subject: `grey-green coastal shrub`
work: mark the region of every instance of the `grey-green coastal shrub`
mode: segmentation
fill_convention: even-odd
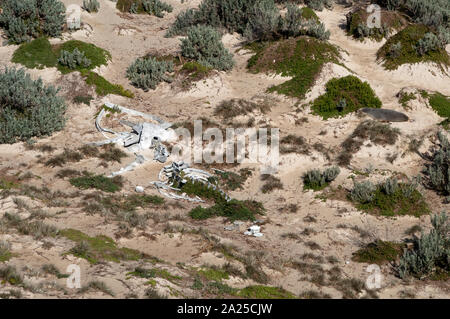
[[[90,13],[95,13],[99,11],[100,7],[100,3],[96,0],[83,0],[83,9]]]
[[[330,31],[326,29],[325,25],[312,19],[306,22],[305,27],[304,25],[306,35],[322,40],[328,40],[330,37]]]
[[[424,38],[420,39],[415,47],[416,50],[419,55],[423,56],[429,52],[431,51],[435,51],[441,48],[441,43],[438,37],[438,36],[431,32],[429,32],[425,34]]]
[[[49,135],[64,128],[65,122],[65,115],[66,106],[63,98],[56,95],[59,91],[55,87],[44,85],[41,79],[33,80],[23,69],[7,68],[0,74],[0,143],[12,143],[27,140],[33,137],[37,137]]]
[[[59,58],[58,61],[60,64],[66,66],[71,69],[75,69],[79,67],[87,68],[91,65],[92,61],[85,56],[84,52],[82,52],[76,48],[71,52],[64,50],[62,50]]]
[[[3,28],[10,43],[21,43],[40,36],[48,36],[55,37],[61,35],[65,22],[65,6],[61,1],[57,0],[3,0],[1,3],[3,12],[0,15],[0,27]]]
[[[324,170],[323,172],[317,169],[310,170],[305,173],[303,177],[304,188],[307,189],[320,190],[327,186],[330,183],[335,180],[340,173],[339,167],[331,167]]]
[[[144,0],[143,2],[142,0],[142,5],[145,12],[151,15],[155,15],[155,16],[160,18],[164,17],[164,12],[168,12],[169,13],[173,11],[173,7],[169,4],[162,2],[158,0]]]
[[[244,36],[248,41],[267,40],[278,39],[284,37],[298,36],[304,34],[324,40],[329,39],[329,34],[324,25],[314,19],[308,22],[309,19],[303,17],[302,10],[297,6],[291,3],[287,3],[287,12],[283,17],[274,0],[230,0],[226,1],[218,0],[203,0],[197,9],[192,8],[180,13],[166,34],[167,37],[179,35],[186,35],[189,28],[198,25],[205,25],[219,29],[224,29],[231,33],[236,32]]]
[[[324,8],[331,9],[333,5],[333,1],[331,0],[305,0],[305,4],[310,8],[311,8],[315,10],[322,11]]]
[[[249,10],[248,21],[247,25],[244,32],[244,36],[250,41],[259,40],[267,40],[272,39],[273,35],[277,33],[280,27],[281,20],[281,16],[279,10],[274,4],[273,0],[262,0],[257,3]]]
[[[281,29],[284,35],[288,37],[293,36],[298,36],[302,26],[302,22],[304,19],[302,14],[302,10],[297,6],[293,4],[289,3],[287,6],[287,11],[284,17],[281,21]]]
[[[374,184],[369,181],[365,181],[360,183],[355,183],[353,188],[350,194],[350,197],[353,201],[358,202],[362,204],[369,203],[373,200],[375,194],[376,188]]]
[[[448,216],[445,212],[431,217],[431,221],[433,228],[428,234],[422,234],[421,237],[416,239],[414,243],[414,249],[406,251],[404,255],[401,257],[399,265],[397,268],[398,273],[401,278],[405,278],[409,276],[413,276],[421,279],[430,275],[438,268],[450,274],[450,225]]]
[[[159,61],[153,57],[146,57],[142,58],[139,58],[132,63],[127,70],[126,74],[132,85],[138,88],[140,88],[146,91],[150,89],[155,89],[158,84],[163,81],[170,82],[172,81],[172,78],[167,74],[173,72],[174,67],[172,61]]]
[[[248,24],[250,19],[257,19],[254,15],[262,14],[259,20],[262,21],[271,16],[274,12],[278,10],[273,0],[230,0],[226,1],[220,0],[203,0],[198,8],[186,10],[178,15],[175,22],[168,31],[167,36],[185,35],[188,28],[195,25],[208,25],[217,28],[225,29],[231,33],[236,32],[242,35],[247,30]]]
[[[226,49],[221,41],[221,35],[213,27],[200,25],[200,26],[191,27],[187,32],[187,37],[181,40],[181,51],[183,56],[189,59],[193,59],[203,65],[209,67],[219,70],[229,70],[234,66],[233,55]]]
[[[438,138],[440,142],[440,147],[432,156],[432,161],[426,167],[424,171],[427,177],[427,182],[428,186],[436,191],[445,195],[450,195],[450,143],[442,131],[438,133]]]

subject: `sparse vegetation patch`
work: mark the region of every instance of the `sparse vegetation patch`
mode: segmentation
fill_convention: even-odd
[[[265,72],[274,72],[283,76],[293,78],[277,86],[271,87],[269,91],[300,98],[303,98],[310,88],[314,85],[316,78],[320,73],[324,64],[330,62],[339,64],[339,60],[340,54],[337,48],[329,44],[310,37],[301,37],[273,42],[252,43],[245,47],[255,52],[255,55],[249,60],[248,65],[249,70],[254,73]]]
[[[102,235],[94,237],[89,236],[80,231],[72,229],[65,229],[60,231],[60,235],[77,243],[69,252],[75,256],[86,259],[92,264],[96,264],[100,262],[107,261],[119,262],[122,260],[137,260],[145,258],[143,254],[135,250],[126,248],[119,248],[115,242],[111,238]]]
[[[105,177],[104,175],[95,175],[91,173],[85,172],[84,176],[71,178],[70,183],[74,186],[81,189],[97,189],[101,190],[105,192],[115,192],[120,190],[123,185],[123,179],[120,175],[112,178]]]

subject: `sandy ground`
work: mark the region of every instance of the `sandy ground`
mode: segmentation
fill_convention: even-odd
[[[321,199],[317,192],[303,191],[301,177],[308,169],[329,166],[329,160],[321,152],[311,151],[308,155],[294,154],[282,155],[278,175],[284,188],[263,195],[257,168],[242,190],[230,192],[230,196],[240,199],[254,199],[262,202],[267,210],[262,228],[263,238],[244,237],[243,232],[250,223],[244,223],[239,231],[225,231],[224,226],[229,222],[220,218],[194,222],[187,214],[195,205],[183,201],[178,208],[173,201],[152,211],[154,217],[142,231],[134,230],[132,236],[116,240],[119,246],[135,249],[162,260],[152,266],[166,269],[184,279],[178,282],[156,277],[158,291],[172,298],[199,297],[191,288],[193,279],[190,267],[231,263],[243,269],[243,264],[224,255],[199,232],[199,228],[246,257],[255,254],[262,257],[258,262],[269,277],[269,284],[282,287],[297,295],[312,290],[340,299],[343,293],[331,285],[320,285],[305,277],[306,272],[288,266],[291,261],[302,260],[304,254],[311,253],[323,257],[336,257],[337,263],[324,262],[320,265],[326,270],[338,265],[344,278],[366,281],[368,265],[351,261],[352,254],[363,244],[375,238],[399,242],[405,238],[404,231],[419,223],[425,230],[430,228],[429,218],[400,217],[385,218],[364,214],[344,199]],[[112,82],[120,84],[135,94],[134,100],[112,95],[95,99],[90,106],[69,104],[67,127],[49,138],[39,139],[38,144],[51,144],[58,149],[55,154],[67,147],[74,149],[88,142],[101,140],[102,136],[94,128],[94,118],[99,106],[108,101],[157,115],[171,122],[182,122],[204,117],[220,122],[213,114],[215,106],[222,101],[232,98],[248,99],[265,94],[266,88],[287,81],[280,76],[248,73],[245,68],[251,52],[239,50],[242,39],[236,34],[224,36],[223,42],[234,54],[236,65],[231,72],[218,72],[197,83],[188,91],[177,89],[167,83],[160,84],[155,91],[144,92],[131,86],[125,76],[126,69],[135,59],[149,53],[178,54],[180,38],[165,38],[164,34],[179,12],[189,7],[196,7],[200,1],[192,1],[182,4],[175,0],[167,0],[175,9],[162,19],[152,16],[119,14],[111,0],[100,0],[101,10],[96,15],[83,12],[82,20],[87,26],[82,30],[64,36],[64,40],[75,39],[93,43],[112,52],[112,62],[96,71]],[[370,179],[378,180],[394,172],[416,177],[423,167],[423,160],[416,154],[406,152],[410,139],[417,138],[425,140],[420,151],[426,151],[441,119],[423,100],[414,101],[407,111],[400,105],[396,96],[402,89],[438,91],[450,96],[450,78],[434,66],[423,64],[404,66],[393,72],[385,70],[376,60],[376,52],[384,42],[356,41],[347,36],[341,26],[347,9],[337,7],[331,11],[325,10],[317,14],[331,32],[330,42],[344,50],[344,67],[328,63],[303,102],[282,96],[270,95],[274,102],[268,114],[256,113],[242,119],[256,118],[255,122],[281,128],[281,135],[296,134],[305,137],[309,144],[321,143],[334,152],[363,119],[355,115],[325,121],[296,106],[312,101],[324,92],[325,84],[332,78],[353,74],[370,83],[386,108],[406,112],[411,122],[391,124],[402,131],[397,145],[386,147],[365,144],[333,184],[349,190],[354,182],[348,177],[358,171],[370,170]],[[142,261],[91,265],[85,260],[66,253],[73,245],[70,241],[57,239],[35,240],[28,236],[5,232],[0,234],[0,239],[11,242],[14,255],[8,263],[22,269],[28,281],[36,283],[43,282],[42,289],[34,291],[24,290],[23,296],[27,298],[105,298],[109,296],[100,292],[91,291],[81,294],[63,288],[66,279],[56,279],[38,271],[43,264],[53,264],[63,271],[70,263],[81,265],[83,283],[98,279],[104,281],[117,297],[142,297],[147,286],[144,279],[126,276]],[[59,168],[51,169],[40,163],[51,154],[26,149],[23,143],[0,146],[0,170],[5,169],[10,174],[30,172],[35,176],[29,183],[69,194],[77,191],[67,181],[54,177]],[[82,198],[68,199],[69,204],[60,215],[55,213],[63,208],[49,208],[40,200],[30,201],[30,207],[48,209],[53,214],[45,220],[59,228],[75,228],[91,236],[104,235],[114,238],[119,224],[98,215],[88,215],[79,208]],[[403,298],[408,291],[418,298],[448,298],[450,294],[449,284],[423,281],[404,282],[394,276],[390,265],[382,265],[384,280],[377,293],[380,298]],[[69,96],[75,92],[94,92],[85,86],[77,74],[62,75],[54,68],[42,70],[28,70],[35,78],[42,77],[45,82],[61,86],[63,95]],[[158,194],[148,183],[155,180],[163,164],[151,162],[125,175],[124,195],[133,193],[136,185],[145,185],[147,194]],[[122,162],[101,167],[97,159],[86,159],[64,167],[107,174],[134,160],[132,154]],[[22,212],[13,195],[0,200],[0,216],[7,212]],[[435,193],[423,190],[433,212],[450,210]],[[17,46],[0,46],[0,64],[11,67],[11,57]],[[256,282],[234,276],[225,282],[240,289]],[[391,163],[385,157],[393,153],[404,154]],[[360,233],[351,228],[357,227],[371,235],[363,239]],[[83,0],[64,0],[64,4],[76,3],[81,4]],[[288,212],[288,205],[297,205],[297,212]],[[315,242],[320,249],[311,249],[306,242]],[[297,234],[298,239],[288,239],[282,234]],[[309,235],[300,235],[306,229],[313,230]],[[1,285],[0,291],[6,291],[12,287]],[[48,240],[54,245],[49,249],[45,244]],[[55,44],[62,39],[51,39]]]

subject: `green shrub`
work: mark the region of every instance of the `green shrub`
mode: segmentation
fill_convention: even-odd
[[[367,82],[363,82],[354,76],[348,76],[338,79],[336,78],[329,81],[326,85],[326,93],[318,98],[313,102],[312,109],[314,114],[321,115],[325,120],[329,118],[343,116],[349,113],[354,112],[363,107],[375,108],[379,108],[383,105],[380,100]],[[345,101],[345,107],[341,108],[344,104],[340,101]]]
[[[330,184],[339,174],[341,170],[337,167],[332,167],[324,170],[323,172],[317,169],[307,171],[303,176],[304,189],[311,189],[316,191],[324,188]]]
[[[0,15],[0,26],[5,30],[5,34],[11,43],[21,43],[43,35],[55,37],[61,35],[65,21],[65,7],[63,3],[57,0],[24,0],[20,1],[12,0],[3,0],[2,5],[3,12]]]
[[[90,13],[94,13],[98,12],[100,7],[100,3],[96,0],[83,0],[83,9]]]
[[[225,48],[221,41],[221,36],[214,28],[207,26],[196,26],[187,30],[187,38],[182,39],[181,47],[182,55],[187,58],[195,60],[204,66],[211,67],[218,70],[228,70],[232,68],[234,64],[231,53]]]
[[[441,213],[431,217],[433,228],[428,234],[424,234],[419,238],[415,239],[414,248],[413,250],[409,250],[402,256],[397,270],[401,278],[405,278],[409,276],[413,276],[421,279],[440,271],[446,273],[446,277],[448,278],[450,274],[450,224],[446,213]]]
[[[144,58],[139,58],[132,63],[127,70],[127,77],[131,82],[133,86],[140,88],[146,91],[150,88],[155,89],[158,84],[163,81],[169,82],[173,79],[166,74],[173,72],[173,63],[170,61],[159,61],[153,57],[146,57]]]
[[[6,68],[4,72],[0,73],[0,143],[13,143],[30,139],[32,137],[38,137],[48,135],[63,128],[65,124],[65,115],[66,106],[63,99],[57,96],[58,90],[52,86],[45,86],[40,78],[35,81],[22,69],[18,70],[14,68],[10,69]]]
[[[426,183],[429,187],[442,194],[446,196],[450,195],[450,144],[448,140],[442,132],[438,132],[438,137],[440,141],[440,148],[433,153],[431,163],[427,164],[425,169],[425,173],[427,177]]]

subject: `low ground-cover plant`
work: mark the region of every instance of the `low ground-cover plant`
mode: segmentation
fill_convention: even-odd
[[[253,43],[245,47],[257,53],[248,61],[248,67],[250,71],[255,73],[264,72],[274,72],[283,76],[288,76],[293,78],[279,85],[269,88],[269,92],[276,92],[294,97],[303,98],[308,91],[313,85],[324,64],[331,62],[339,64],[340,53],[337,48],[327,43],[318,40],[314,38],[302,36],[298,38],[294,38],[272,42]]]
[[[5,0],[1,1],[2,11],[0,14],[0,27],[4,29],[8,40],[13,43],[22,43],[41,36],[47,36],[56,37],[61,35],[65,21],[65,13],[66,9],[63,3],[58,0],[24,0],[20,1],[12,0]]]
[[[403,245],[401,244],[385,241],[377,240],[366,245],[354,253],[352,259],[353,261],[366,263],[373,264],[382,264],[388,262],[393,262],[397,260],[400,256],[402,252]]]
[[[414,248],[411,250],[407,250],[400,260],[397,270],[400,277],[405,278],[412,276],[420,279],[429,278],[437,280],[442,280],[447,281],[450,277],[450,224],[448,216],[445,212],[431,216],[431,221],[433,228],[428,234],[422,233],[421,237],[414,240]]]
[[[264,209],[261,203],[254,201],[247,200],[243,201],[233,199],[229,201],[221,201],[217,202],[213,207],[205,208],[198,206],[189,212],[189,215],[194,219],[201,219],[199,220],[220,216],[228,218],[230,221],[239,220],[247,220],[252,221],[256,219],[256,215],[261,215],[264,213]]]
[[[302,177],[304,185],[304,189],[311,189],[317,191],[327,187],[330,183],[336,179],[340,172],[339,167],[331,167],[321,171],[317,169],[307,171]]]
[[[66,106],[63,99],[57,95],[58,90],[52,86],[48,86],[44,85],[41,79],[34,80],[22,69],[10,69],[6,68],[4,72],[0,73],[0,143],[12,143],[27,140],[33,137],[37,137],[49,135],[64,128]]]
[[[430,213],[430,210],[422,195],[417,188],[418,184],[417,181],[399,182],[394,178],[390,178],[383,182],[375,185],[368,181],[360,183],[356,182],[348,197],[356,204],[359,209],[373,214],[385,216],[410,215],[418,217]]]
[[[318,98],[313,102],[312,109],[313,113],[322,116],[325,120],[329,118],[343,116],[349,113],[354,112],[363,107],[375,108],[379,108],[383,105],[380,100],[367,82],[363,82],[356,77],[351,75],[346,77],[331,79],[326,85],[326,93]]]
[[[432,109],[441,117],[446,118],[443,122],[439,123],[447,130],[450,129],[450,97],[444,95],[438,92],[433,93],[429,93],[426,91],[421,91],[421,96],[429,100],[428,102]]]
[[[123,178],[120,176],[116,176],[112,178],[105,177],[104,175],[93,175],[95,174],[85,172],[84,176],[71,178],[70,183],[74,186],[81,189],[96,189],[101,190],[105,192],[114,192],[118,191],[122,188],[123,184]]]
[[[259,202],[251,200],[244,200],[244,201],[226,198],[225,194],[217,188],[215,189],[200,182],[193,182],[189,181],[181,187],[181,191],[186,193],[186,194],[198,196],[201,198],[209,200],[215,203],[212,207],[205,208],[198,206],[189,212],[189,215],[194,219],[206,219],[217,216],[227,217],[230,220],[255,220],[257,215],[263,215],[265,210],[262,204]]]
[[[145,255],[135,250],[127,248],[119,248],[113,239],[102,235],[94,237],[91,237],[75,229],[65,229],[60,231],[59,235],[77,243],[68,253],[72,254],[77,257],[86,259],[88,261],[93,264],[108,261],[119,262],[123,260],[135,260],[144,259]]]

